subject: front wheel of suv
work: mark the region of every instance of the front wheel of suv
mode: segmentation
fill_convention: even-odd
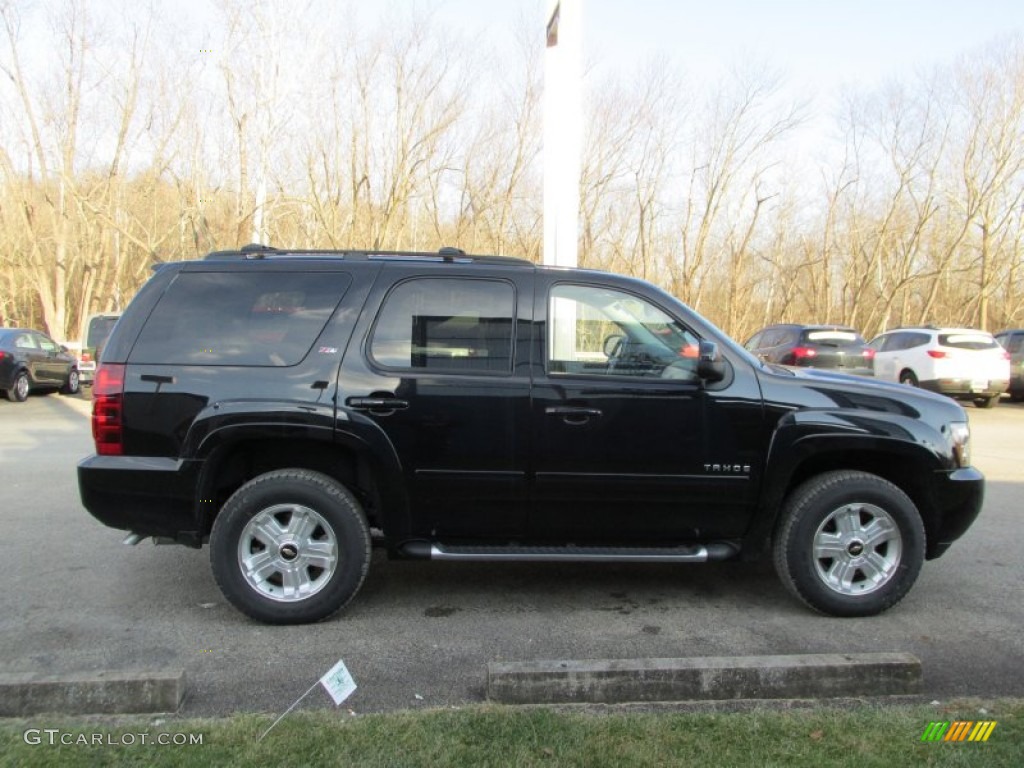
[[[992,396],[975,398],[974,401],[975,406],[979,408],[988,409],[994,408],[998,403],[1001,395],[997,394]]]
[[[868,616],[880,613],[900,601],[916,581],[924,559],[925,531],[918,510],[902,490],[881,477],[860,471],[831,471],[812,478],[792,492],[785,503],[774,543],[774,563],[781,580],[796,597],[820,612],[837,616]]]
[[[370,532],[359,502],[344,486],[326,474],[302,469],[286,469],[269,472],[247,482],[230,497],[214,521],[210,539],[212,571],[225,597],[237,608],[258,621],[274,624],[309,623],[326,619],[344,607],[358,591],[367,573],[370,560]]]
[[[69,373],[65,383],[60,390],[62,394],[69,395],[73,395],[78,394],[80,387],[80,379],[78,369],[72,369]]]

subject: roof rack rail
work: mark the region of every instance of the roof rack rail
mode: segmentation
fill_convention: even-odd
[[[530,261],[516,257],[468,255],[464,250],[450,246],[441,247],[437,252],[397,251],[369,249],[351,250],[327,250],[305,249],[285,250],[262,244],[254,243],[243,246],[237,250],[224,250],[209,252],[203,260],[246,260],[274,258],[302,258],[364,260],[390,260],[431,261],[449,263],[476,263],[496,265],[534,265]]]

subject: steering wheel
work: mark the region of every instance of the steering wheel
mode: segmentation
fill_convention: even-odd
[[[602,346],[602,350],[610,362],[615,360],[621,356],[624,350],[628,338],[623,334],[611,334],[604,339]]]
[[[687,360],[678,360],[666,366],[659,376],[664,379],[694,381],[699,380],[695,368],[695,361]]]

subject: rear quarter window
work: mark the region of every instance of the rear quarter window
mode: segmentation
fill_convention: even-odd
[[[286,367],[297,364],[305,357],[343,297],[351,281],[349,274],[333,272],[301,273],[185,272],[177,275],[147,320],[129,357],[129,362],[141,364],[218,365]]]

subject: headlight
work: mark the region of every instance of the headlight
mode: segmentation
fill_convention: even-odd
[[[966,467],[970,465],[970,430],[968,424],[964,422],[953,422],[949,424],[954,457],[956,462],[959,467]]]

